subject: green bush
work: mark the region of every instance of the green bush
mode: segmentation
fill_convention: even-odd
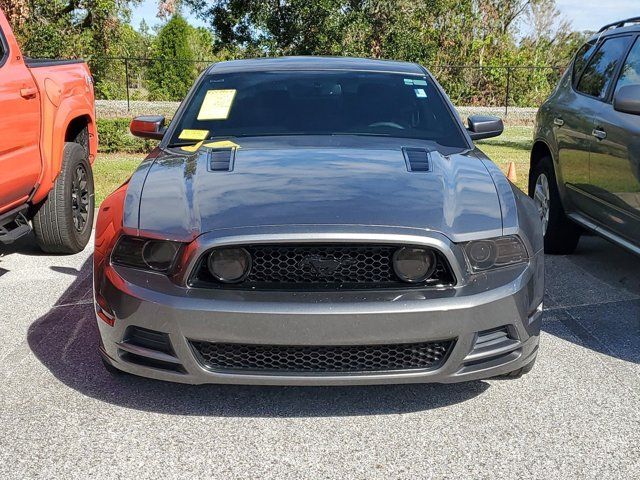
[[[146,140],[135,137],[130,133],[129,129],[130,119],[126,118],[118,118],[114,119],[98,119],[97,124],[99,143],[99,153],[146,153],[150,151],[157,145],[157,141]]]
[[[113,100],[117,99],[126,98],[126,89],[125,85],[120,82],[109,80],[98,80],[95,85],[95,93],[97,98],[108,100]]]

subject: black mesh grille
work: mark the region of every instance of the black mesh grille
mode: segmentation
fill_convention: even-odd
[[[452,347],[454,342],[450,340],[437,342],[388,345],[352,346],[289,346],[255,345],[197,342],[191,342],[201,362],[207,368],[220,371],[273,372],[293,373],[300,372],[327,373],[343,372],[347,373],[393,371],[417,369],[436,369],[443,363]]]
[[[343,289],[399,288],[440,285],[449,286],[454,284],[454,278],[448,265],[442,254],[436,252],[437,266],[431,277],[421,284],[407,284],[399,279],[393,270],[393,254],[400,247],[393,245],[267,245],[245,246],[252,258],[251,272],[244,281],[238,284],[221,284],[210,273],[206,265],[206,254],[201,260],[191,281],[191,286],[202,287],[278,290],[297,289],[319,289],[324,290]]]
[[[133,327],[128,327],[125,337],[126,343],[150,349],[165,352],[163,353],[173,354],[173,349],[168,334],[139,327],[131,326]]]

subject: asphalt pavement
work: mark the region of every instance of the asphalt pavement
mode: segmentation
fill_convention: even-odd
[[[584,237],[575,255],[546,258],[547,299],[538,361],[532,373],[518,380],[492,380],[453,385],[422,385],[328,388],[209,386],[178,385],[129,376],[112,376],[103,369],[96,349],[98,338],[91,297],[91,246],[76,256],[47,256],[39,253],[30,237],[0,252],[0,478],[293,478],[621,478],[640,478],[640,259],[596,237]]]

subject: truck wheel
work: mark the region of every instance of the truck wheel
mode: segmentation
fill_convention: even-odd
[[[74,143],[65,143],[61,170],[47,198],[40,206],[33,219],[33,226],[38,244],[43,251],[48,253],[71,254],[82,251],[90,239],[93,224],[94,210],[94,184],[92,170],[86,156],[85,150],[81,145]]]
[[[548,156],[542,158],[532,170],[529,177],[529,196],[533,198],[543,223],[544,243],[544,252],[551,254],[568,254],[573,253],[578,243],[581,233],[580,228],[568,219],[563,208],[557,186],[552,159]]]

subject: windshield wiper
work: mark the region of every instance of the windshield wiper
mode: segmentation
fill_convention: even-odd
[[[193,146],[203,141],[199,141],[193,140],[195,141],[188,141],[171,143],[166,146],[168,148],[177,148],[187,146]]]

